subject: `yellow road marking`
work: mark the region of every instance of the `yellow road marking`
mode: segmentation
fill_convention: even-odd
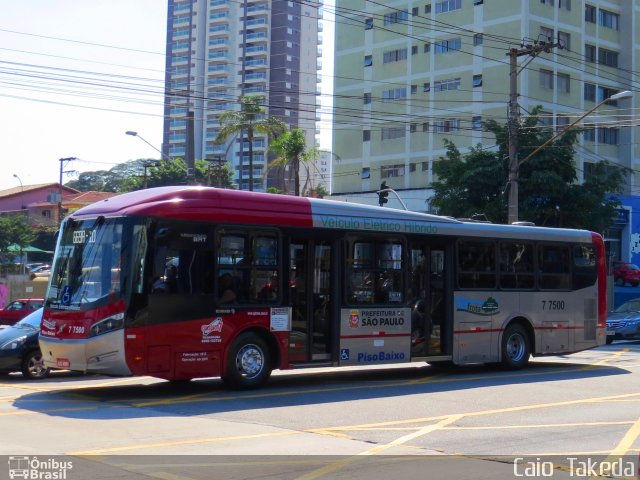
[[[542,424],[538,425],[534,424],[528,425],[515,425],[493,426],[470,426],[468,427],[462,426],[447,427],[442,430],[490,430],[513,429],[533,429],[540,428],[573,427],[605,426],[618,425],[625,425],[634,424],[634,421],[614,421],[612,422],[582,422],[574,423],[552,424]]]
[[[284,432],[273,432],[267,433],[225,437],[190,439],[162,442],[151,444],[125,446],[82,451],[68,452],[67,455],[96,455],[110,453],[122,452],[143,449],[167,447],[181,445],[189,445],[209,443],[219,443],[225,441],[241,440],[270,437],[287,436],[300,434],[302,432],[290,431]]]

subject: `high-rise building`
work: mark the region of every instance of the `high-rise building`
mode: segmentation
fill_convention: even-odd
[[[263,96],[266,115],[277,117],[290,127],[304,129],[309,147],[315,144],[317,69],[320,43],[319,34],[320,2],[313,0],[168,0],[165,114],[163,144],[163,153],[171,157],[183,157],[189,166],[199,159],[232,163],[235,180],[241,189],[249,189],[249,171],[248,142],[238,136],[221,145],[213,143],[220,129],[220,116],[223,112],[239,110],[241,96]],[[291,190],[287,182],[288,175],[268,173],[266,169],[268,158],[268,138],[257,133],[253,140],[254,190],[264,190],[270,186]]]
[[[340,160],[333,163],[332,194],[358,201],[377,203],[375,192],[383,182],[400,193],[413,210],[427,210],[433,180],[433,164],[445,154],[445,140],[451,141],[464,153],[478,144],[495,150],[495,138],[482,130],[482,120],[493,119],[500,124],[507,124],[510,87],[510,51],[517,50],[517,83],[519,114],[522,118],[540,104],[540,127],[560,131],[616,92],[636,89],[636,73],[640,68],[640,1],[636,0],[407,0],[384,2],[369,0],[336,0],[341,17],[336,24],[333,154]],[[605,159],[638,170],[637,130],[628,126],[630,116],[639,102],[637,97],[599,106],[584,122],[575,157],[581,181],[589,175],[594,162]],[[639,180],[631,178],[631,192]]]

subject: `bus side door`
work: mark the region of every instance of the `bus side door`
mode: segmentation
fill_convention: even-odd
[[[332,310],[333,301],[331,287],[331,272],[333,257],[333,251],[332,242],[328,240],[292,239],[289,248],[289,305],[292,309],[292,327],[289,344],[289,358],[292,363],[327,362],[331,360],[332,356],[333,331]]]

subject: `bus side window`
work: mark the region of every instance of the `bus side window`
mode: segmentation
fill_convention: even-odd
[[[571,264],[569,247],[560,245],[538,245],[539,279],[539,285],[541,289],[556,290],[565,290],[571,288]]]
[[[459,287],[471,289],[491,289],[496,287],[495,247],[494,242],[480,241],[461,240],[457,242],[458,262],[458,270],[457,274]]]

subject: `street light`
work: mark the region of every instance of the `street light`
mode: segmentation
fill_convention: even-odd
[[[24,191],[23,184],[20,178],[17,174],[13,174],[13,177],[17,179],[19,181],[21,189],[21,209],[23,209],[25,208],[24,203]]]
[[[141,136],[135,131],[126,131],[125,134],[128,135],[136,137],[140,139],[155,150],[159,152],[162,157],[163,158],[170,161],[172,160],[170,157],[165,154],[159,149],[145,139]]]
[[[558,132],[535,149],[523,159],[517,162],[515,170],[510,172],[509,185],[508,210],[508,225],[518,221],[518,176],[520,166],[531,158],[549,144],[572,128],[582,120],[589,115],[606,102],[624,99],[632,97],[632,92],[628,91],[622,91],[611,96],[603,100],[597,104],[591,109],[582,115],[572,123],[562,130]]]

